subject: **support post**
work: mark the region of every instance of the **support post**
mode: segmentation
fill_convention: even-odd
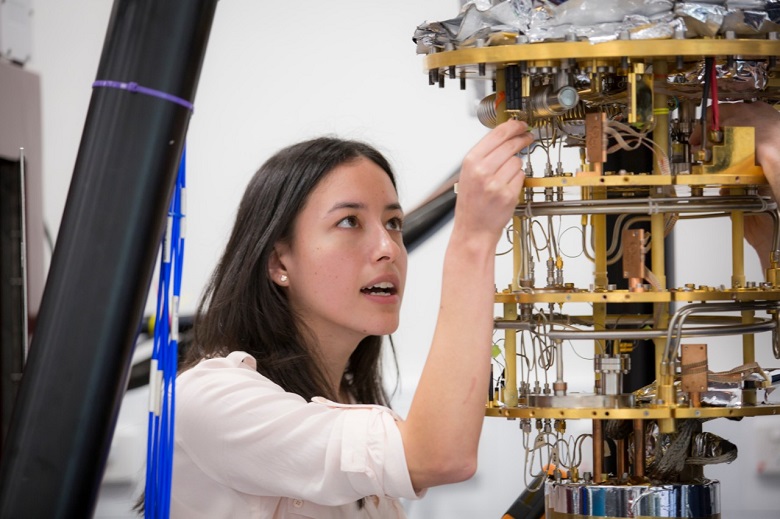
[[[98,88],[93,91],[69,193],[33,339],[0,469],[0,517],[33,517],[64,518],[92,516],[132,358],[137,331],[143,312],[191,110],[168,99],[116,88]],[[115,0],[96,80],[136,84],[191,103],[194,97],[218,0]]]

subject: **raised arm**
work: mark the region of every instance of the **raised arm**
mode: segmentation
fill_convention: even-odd
[[[511,218],[523,184],[522,160],[516,154],[533,141],[525,123],[511,120],[490,131],[466,156],[461,170],[453,229],[444,260],[441,302],[432,345],[406,421],[399,423],[409,470],[414,487],[418,489],[465,480],[474,474],[490,373],[491,343],[493,324],[495,249],[504,227]]]

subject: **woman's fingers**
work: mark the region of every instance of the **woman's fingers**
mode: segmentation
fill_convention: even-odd
[[[502,181],[509,182],[519,174],[523,173],[523,161],[516,155],[523,149],[527,148],[533,141],[533,137],[528,133],[515,137],[505,143],[494,153],[496,162],[498,163],[495,169],[497,178]]]
[[[517,154],[532,143],[533,137],[528,131],[528,126],[523,122],[513,120],[500,125],[490,132],[471,150],[464,160],[461,174],[456,219],[460,226],[472,233],[486,231],[497,240],[518,201],[524,179],[523,161]]]
[[[461,180],[467,180],[469,176],[478,177],[491,177],[501,172],[501,177],[504,182],[507,182],[522,170],[522,163],[516,156],[521,150],[532,144],[533,138],[527,130],[527,125],[523,122],[511,120],[504,123],[493,130],[487,135],[469,152],[464,160]],[[507,162],[514,164],[519,164],[518,170],[514,171],[510,168],[504,167]]]
[[[511,190],[518,192],[522,187],[523,181],[525,176],[523,168],[523,161],[515,155],[514,155],[504,162],[495,174],[497,184],[505,184],[509,186]]]
[[[483,158],[488,156],[514,137],[519,136],[528,132],[528,126],[525,122],[512,119],[499,125],[492,130],[475,145],[470,151],[468,156],[476,160]]]

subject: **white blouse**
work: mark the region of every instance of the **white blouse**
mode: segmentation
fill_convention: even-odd
[[[175,444],[170,517],[191,519],[202,518],[406,518],[398,498],[416,499],[407,468],[401,436],[396,424],[397,415],[384,406],[338,404],[319,397],[307,402],[297,394],[290,393],[257,372],[255,358],[244,352],[233,352],[226,357],[205,360],[177,377]],[[361,509],[356,502],[368,495]]]

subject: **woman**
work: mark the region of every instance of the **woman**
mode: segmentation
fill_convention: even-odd
[[[171,512],[174,517],[319,517],[405,517],[397,498],[415,499],[428,487],[466,480],[474,474],[489,374],[493,312],[495,246],[515,207],[523,182],[522,163],[516,154],[532,142],[525,123],[512,120],[493,129],[464,157],[453,228],[444,263],[441,304],[432,346],[406,420],[389,411],[381,380],[381,340],[397,328],[407,264],[401,233],[403,216],[390,166],[377,151],[361,143],[321,138],[286,148],[265,163],[250,182],[237,213],[236,222],[225,251],[208,287],[196,321],[194,343],[177,382],[176,438]]]

